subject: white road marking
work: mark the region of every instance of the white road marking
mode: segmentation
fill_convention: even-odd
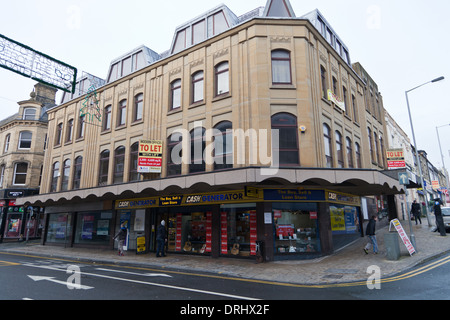
[[[166,274],[160,273],[149,273],[145,274],[139,273],[129,272],[125,271],[117,270],[110,269],[96,268],[96,270],[103,271],[111,272],[128,274],[133,275],[143,276],[148,277],[165,277],[172,278],[172,276]]]

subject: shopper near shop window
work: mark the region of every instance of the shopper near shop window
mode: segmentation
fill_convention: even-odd
[[[368,251],[372,245],[374,254],[378,254],[378,246],[376,237],[375,233],[377,217],[375,214],[374,216],[372,216],[366,228],[366,234],[369,238],[369,241],[363,250],[366,254],[370,253]]]
[[[156,257],[165,257],[164,248],[167,241],[167,234],[165,226],[165,222],[166,221],[162,220],[160,225],[157,230],[157,238],[156,236],[157,244],[157,248]]]
[[[127,235],[127,231],[126,222],[123,222],[119,231],[115,237],[114,236],[114,240],[118,239],[119,240],[118,245],[118,255],[120,256],[124,256],[124,254],[123,250],[125,242]]]

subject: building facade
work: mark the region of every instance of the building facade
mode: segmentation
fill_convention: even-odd
[[[26,237],[26,230],[30,238],[39,237],[42,230],[39,226],[43,217],[40,206],[32,207],[25,207],[16,205],[16,199],[38,194],[42,174],[47,135],[47,110],[55,105],[55,89],[41,84],[36,84],[29,100],[19,102],[19,112],[0,122],[0,205],[1,209],[0,228],[0,239],[15,240]]]
[[[46,154],[40,195],[24,199],[22,203],[46,206],[45,244],[113,248],[113,237],[121,223],[126,222],[129,229],[128,250],[138,250],[138,238],[144,251],[155,250],[155,231],[161,220],[166,220],[169,239],[168,252],[175,253],[252,258],[256,253],[258,241],[262,241],[266,260],[309,257],[330,254],[337,248],[362,235],[361,197],[400,193],[398,182],[383,173],[384,164],[380,157],[374,161],[366,113],[365,83],[352,67],[348,49],[317,10],[297,19],[288,1],[268,1],[265,6],[238,17],[224,5],[215,8],[177,28],[170,50],[159,54],[145,47],[137,48],[112,62],[105,85],[90,91],[84,96],[65,102],[49,111],[48,149]],[[140,173],[141,140],[160,142],[162,157],[160,173]],[[376,129],[376,141],[385,136],[381,129]],[[71,140],[67,139],[69,127],[75,134]]]

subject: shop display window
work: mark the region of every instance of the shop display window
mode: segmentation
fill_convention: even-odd
[[[212,230],[211,226],[212,220],[212,212],[206,208],[186,207],[188,208],[173,208],[168,219],[168,251],[171,252],[190,253],[197,254],[211,254],[211,244]]]
[[[310,253],[316,253],[320,252],[320,237],[318,225],[318,211],[316,203],[273,203],[273,214],[275,225],[275,232],[274,236],[275,242],[275,249],[277,254]]]
[[[22,213],[15,213],[11,214],[8,214],[6,225],[5,236],[5,238],[18,238],[20,237],[22,225],[23,215]]]
[[[334,205],[330,205],[330,216],[331,226],[333,241],[335,248],[340,248],[353,241],[361,236],[361,229],[359,216],[359,212],[358,207],[341,205],[337,204],[332,204]]]
[[[71,214],[65,213],[60,214],[51,214],[49,217],[49,221],[47,235],[47,242],[52,243],[66,243],[69,239],[72,228],[71,223]]]
[[[221,205],[221,255],[246,256],[255,255],[256,251],[257,228],[256,225],[256,204],[232,204],[228,205]]]
[[[109,244],[111,235],[113,236],[110,229],[111,225],[111,221],[113,216],[111,212],[96,212],[94,213],[78,213],[77,216],[74,243],[79,244]]]

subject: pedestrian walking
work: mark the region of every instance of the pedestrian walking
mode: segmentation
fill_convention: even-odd
[[[157,238],[156,236],[157,244],[157,248],[156,257],[165,257],[164,248],[167,241],[167,234],[165,226],[165,222],[166,221],[162,220],[160,225],[157,229]]]
[[[411,213],[415,220],[417,226],[419,221],[421,225],[422,224],[421,219],[421,209],[420,204],[418,204],[416,200],[414,200],[411,209]]]
[[[442,199],[436,198],[434,201],[434,208],[433,208],[435,216],[436,222],[437,230],[439,230],[441,236],[446,236],[446,232],[444,223],[442,215],[441,205],[443,204],[441,200]]]
[[[372,245],[374,254],[378,254],[378,246],[376,236],[375,234],[377,217],[376,215],[373,215],[369,221],[367,226],[366,229],[366,234],[369,238],[369,241],[363,250],[367,254],[370,252],[368,251]]]
[[[123,250],[128,231],[126,225],[128,224],[125,222],[124,221],[121,225],[119,232],[118,232],[114,238],[114,240],[118,239],[118,255],[120,256],[124,256],[124,252]]]

